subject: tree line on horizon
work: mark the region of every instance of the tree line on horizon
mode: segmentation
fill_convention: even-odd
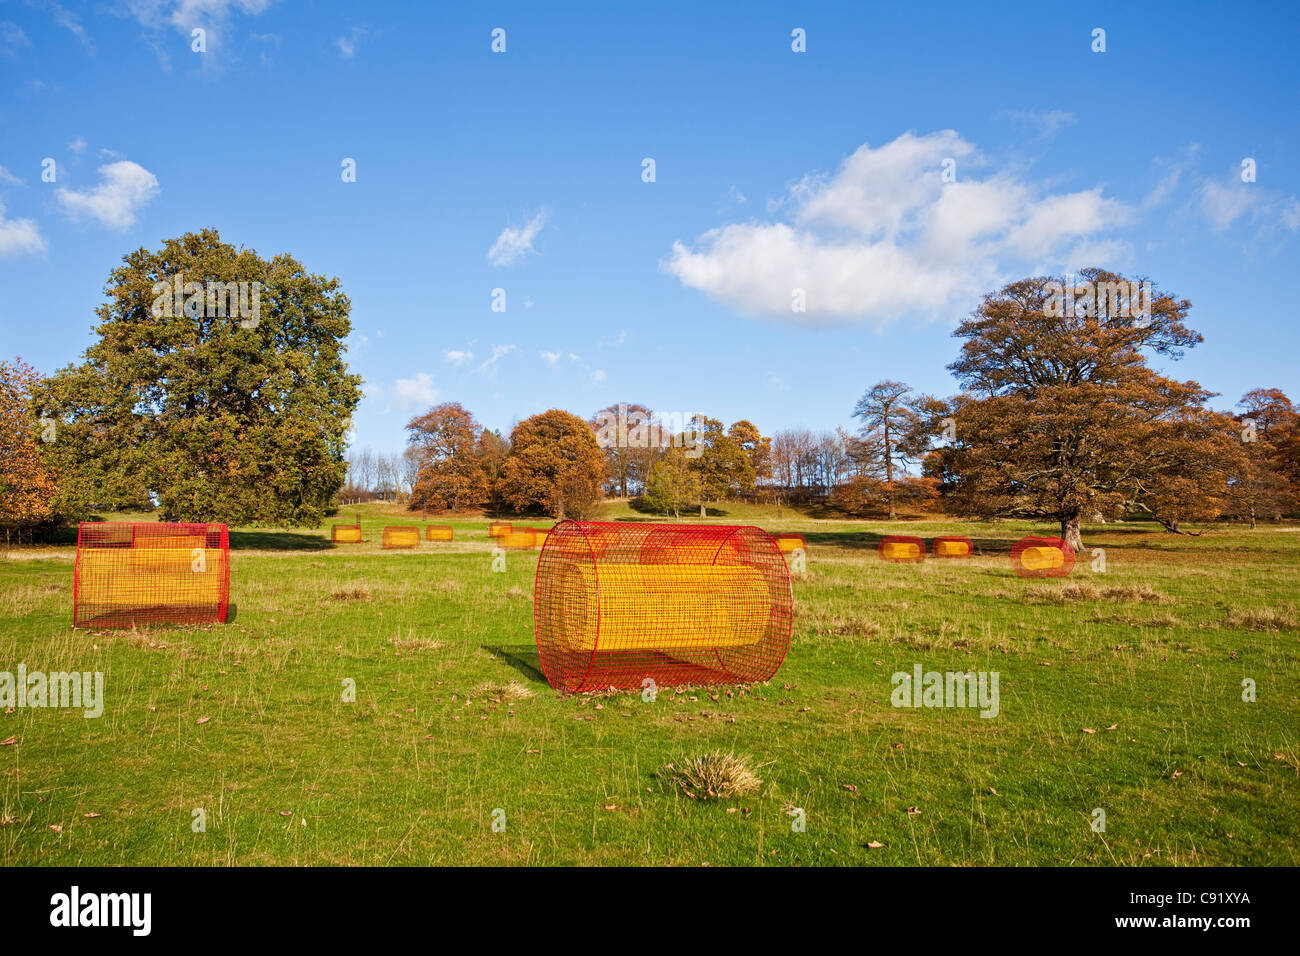
[[[0,529],[29,538],[90,515],[127,510],[155,512],[161,519],[289,526],[314,526],[343,501],[379,495],[404,500],[411,509],[591,517],[606,497],[626,497],[647,513],[674,515],[731,500],[813,504],[844,515],[894,517],[933,510],[981,518],[1009,517],[1051,521],[1078,547],[1082,522],[1144,516],[1173,532],[1212,519],[1271,520],[1300,511],[1300,413],[1280,388],[1252,388],[1229,414],[1208,407],[1213,391],[1157,372],[1150,359],[1176,360],[1203,338],[1186,325],[1190,302],[1152,286],[1139,321],[1114,299],[1086,297],[1058,306],[1063,277],[1029,277],[989,293],[952,334],[962,342],[951,370],[960,390],[949,398],[916,393],[902,382],[883,380],[867,389],[853,411],[856,430],[787,429],[766,437],[746,418],[729,424],[702,415],[676,429],[663,428],[650,408],[634,403],[602,409],[587,419],[553,408],[519,421],[507,436],[482,427],[460,403],[442,403],[409,420],[405,451],[390,455],[348,449],[347,440],[362,381],[344,362],[351,306],[337,279],[311,274],[287,254],[268,259],[224,243],[213,229],[131,252],[109,276],[94,341],[80,360],[46,376],[20,360],[0,363]],[[196,293],[179,309],[157,310],[155,288],[181,274],[202,283],[260,282],[261,318],[250,324],[212,313]],[[1102,287],[1129,283],[1114,273],[1090,268],[1078,280]],[[610,417],[623,416],[610,441]]]

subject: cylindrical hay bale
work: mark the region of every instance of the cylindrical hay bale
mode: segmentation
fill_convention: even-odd
[[[1025,537],[1016,542],[1012,549],[1011,560],[1013,568],[1019,577],[1065,577],[1072,571],[1075,561],[1075,554],[1070,545],[1061,538],[1053,538]]]
[[[534,547],[540,550],[545,546],[546,540],[552,529],[529,528],[534,537]]]
[[[451,542],[454,538],[454,530],[452,526],[448,526],[428,525],[425,530],[425,540],[433,542]]]
[[[335,543],[362,543],[362,530],[360,525],[343,525],[337,524],[332,526],[331,540]]]
[[[507,532],[496,537],[496,544],[501,548],[513,550],[533,549],[536,545],[536,536],[531,528],[513,528]]]
[[[766,532],[754,527],[656,525],[563,521],[548,533],[536,573],[534,619],[539,656],[550,685],[567,692],[657,685],[754,682],[770,679],[782,662],[790,644],[793,602],[789,573],[778,546]]]
[[[387,526],[383,529],[382,544],[383,549],[409,549],[418,548],[420,539],[419,527],[409,526]]]
[[[878,545],[878,555],[883,560],[897,563],[914,562],[922,562],[926,556],[926,546],[924,540],[918,537],[902,536],[886,536],[881,539]]]
[[[781,533],[773,535],[773,539],[777,543],[778,549],[785,553],[801,550],[806,552],[807,548],[805,536],[801,534],[791,533]]]
[[[932,543],[931,550],[932,555],[937,558],[965,558],[974,556],[974,546],[970,538],[958,536],[946,536],[935,538]]]
[[[491,522],[488,527],[488,535],[493,538],[497,538],[509,533],[512,529],[511,522]]]
[[[74,579],[74,627],[125,627],[164,622],[189,624],[227,621],[230,583],[228,528],[218,524],[133,523],[80,523]]]

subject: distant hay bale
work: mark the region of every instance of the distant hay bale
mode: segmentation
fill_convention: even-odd
[[[333,543],[361,543],[363,539],[362,536],[362,530],[360,525],[346,525],[336,524],[332,526],[331,539]]]
[[[432,542],[452,542],[454,538],[454,530],[452,526],[430,525],[425,528],[425,540]]]
[[[939,558],[957,558],[972,557],[974,553],[973,543],[969,538],[957,536],[945,536],[934,539],[931,550],[934,557]]]
[[[409,549],[418,548],[420,540],[419,528],[411,526],[387,526],[383,529],[382,548],[387,549]]]
[[[510,522],[491,522],[488,527],[488,536],[494,538],[498,538],[508,533],[512,530],[512,526]]]
[[[878,554],[881,559],[890,562],[920,562],[924,560],[926,555],[926,544],[921,538],[906,536],[886,536],[881,539],[878,545]]]

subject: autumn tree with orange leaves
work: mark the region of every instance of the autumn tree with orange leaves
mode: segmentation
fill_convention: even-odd
[[[965,391],[945,407],[929,410],[934,433],[945,422],[950,438],[940,439],[926,463],[926,474],[942,477],[958,509],[968,514],[1050,520],[1059,524],[1061,536],[1077,549],[1082,547],[1081,522],[1096,517],[1120,517],[1137,509],[1175,532],[1181,520],[1214,517],[1223,505],[1240,448],[1233,419],[1203,407],[1212,394],[1195,382],[1181,382],[1158,374],[1146,364],[1150,355],[1174,360],[1203,339],[1185,324],[1191,302],[1154,288],[1143,303],[1118,296],[1081,297],[1062,309],[1058,290],[1073,280],[1062,277],[1035,277],[1015,282],[990,295],[953,333],[964,341],[958,360],[949,366]],[[1125,278],[1096,268],[1082,271],[1078,288],[1130,288]]]
[[[407,423],[409,452],[419,465],[412,491],[410,505],[411,509],[458,509],[479,506],[488,498],[488,482],[484,467],[475,451],[483,430],[471,414],[460,403],[442,403]]]
[[[18,358],[15,362],[0,361],[0,524],[7,536],[17,531],[20,537],[54,518],[54,499],[57,492],[57,484],[51,470],[44,462],[40,443],[57,439],[53,421],[40,422],[32,410],[31,391],[42,379],[35,369]]]
[[[601,499],[601,484],[605,477],[605,457],[590,423],[568,412],[552,409],[524,420],[512,431],[510,452],[503,465],[498,486],[504,503],[517,512],[544,512],[559,519],[594,517]]]

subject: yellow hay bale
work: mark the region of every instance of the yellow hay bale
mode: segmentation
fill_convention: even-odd
[[[222,586],[226,579],[225,552],[220,549],[138,548],[127,549],[82,549],[78,571],[78,603],[86,607],[109,608],[126,608],[145,604],[158,607],[183,607],[195,605],[216,605],[221,602]]]
[[[921,547],[914,542],[886,542],[881,549],[881,557],[892,560],[914,560],[921,557]]]
[[[358,543],[362,542],[362,530],[360,526],[355,526],[335,525],[332,530],[332,541],[338,543]]]
[[[760,643],[768,624],[769,597],[762,571],[748,566],[649,565],[570,565],[561,568],[557,590],[565,599],[554,603],[551,623],[559,645],[569,652],[589,652],[599,644],[600,651],[671,651],[675,649],[737,647]],[[701,593],[725,595],[725,600],[712,601],[700,598]],[[672,607],[672,614],[656,613],[657,608]]]
[[[499,537],[509,533],[512,529],[511,523],[507,522],[493,522],[489,524],[488,533],[490,537]]]
[[[418,529],[413,527],[385,527],[383,534],[383,548],[390,549],[409,549],[418,547],[420,538]]]
[[[949,557],[957,557],[966,556],[971,553],[970,547],[963,541],[940,540],[934,544],[934,553],[936,556]]]
[[[1020,559],[1023,567],[1028,570],[1054,570],[1062,568],[1065,562],[1064,552],[1060,548],[1041,546],[1027,547],[1020,554]]]
[[[531,529],[522,529],[518,530],[511,530],[496,537],[499,547],[510,549],[528,549],[536,546],[536,537]]]
[[[806,545],[804,540],[800,538],[788,536],[777,536],[775,540],[780,551],[785,552],[791,552],[805,549]]]
[[[453,528],[449,526],[431,526],[427,526],[425,537],[427,541],[444,542],[449,542],[453,541],[454,533]]]

